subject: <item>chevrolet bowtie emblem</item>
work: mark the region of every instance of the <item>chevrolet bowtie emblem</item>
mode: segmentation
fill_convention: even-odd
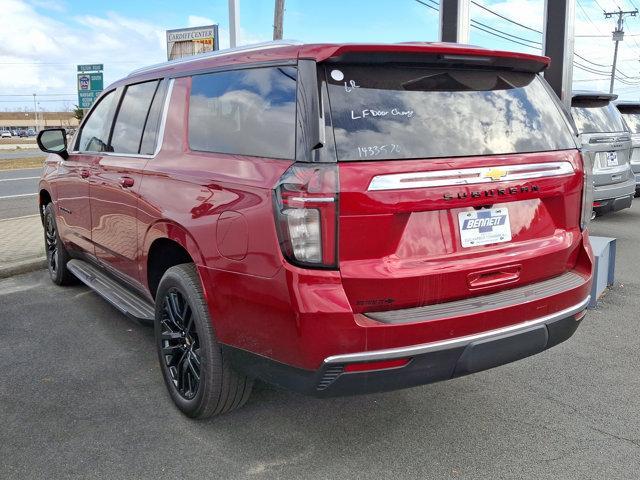
[[[493,181],[498,181],[507,175],[507,171],[497,168],[492,168],[482,174],[481,177],[484,178],[489,178]]]

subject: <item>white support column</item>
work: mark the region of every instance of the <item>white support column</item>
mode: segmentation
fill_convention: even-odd
[[[440,0],[440,14],[439,23],[440,41],[446,42],[469,43],[469,35],[470,21],[469,8],[470,0]]]

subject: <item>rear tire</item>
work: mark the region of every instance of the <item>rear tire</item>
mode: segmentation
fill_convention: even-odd
[[[156,296],[155,323],[156,346],[164,381],[175,404],[184,414],[192,418],[204,418],[224,413],[244,405],[251,393],[253,380],[235,371],[223,356],[220,346],[216,339],[207,305],[196,268],[193,263],[174,266],[168,269],[160,281]]]
[[[43,217],[44,235],[47,264],[48,271],[51,279],[56,285],[68,285],[76,283],[77,279],[67,268],[67,262],[71,259],[59,236],[57,225],[55,217],[55,212],[53,204],[49,202],[44,209]]]

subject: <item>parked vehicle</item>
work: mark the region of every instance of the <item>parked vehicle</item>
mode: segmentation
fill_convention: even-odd
[[[28,137],[28,134],[26,130],[20,130],[19,133],[19,137],[21,138]]]
[[[36,136],[36,131],[33,129],[27,129],[27,131],[26,132],[28,137]]]
[[[154,322],[158,355],[165,383],[176,405],[188,416],[203,417],[234,409],[247,401],[254,378],[311,395],[328,396],[389,390],[424,384],[484,370],[538,353],[569,338],[581,322],[589,299],[593,261],[586,228],[591,217],[590,169],[585,170],[570,120],[539,73],[548,65],[549,58],[452,44],[305,44],[273,42],[212,53],[140,69],[107,88],[84,119],[68,152],[63,128],[40,132],[37,142],[48,155],[39,193],[50,276],[56,284],[68,284],[76,276],[130,317]]]
[[[11,135],[14,136],[18,136],[18,131],[14,129],[15,130],[11,130]]]
[[[594,213],[601,214],[617,211],[630,207],[635,193],[635,181],[630,164],[631,137],[618,110],[612,102],[618,95],[598,92],[574,91],[572,97],[572,115],[579,132],[584,155],[593,167],[594,193]]]
[[[628,101],[619,101],[615,104],[621,113],[624,121],[631,135],[632,146],[630,158],[630,165],[634,175],[635,180],[636,196],[640,193],[640,102]]]
[[[11,132],[7,130],[2,130],[0,133],[0,138],[11,138],[12,136]]]

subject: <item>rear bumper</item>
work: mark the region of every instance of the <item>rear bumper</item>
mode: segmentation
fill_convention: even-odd
[[[636,186],[636,181],[634,176],[623,182],[613,184],[597,186],[594,187],[594,201],[607,201],[620,198],[627,197],[634,195]]]
[[[485,370],[521,359],[539,353],[564,341],[573,335],[579,325],[590,298],[586,296],[580,303],[556,313],[506,327],[457,338],[411,346],[338,355],[327,357],[318,371],[311,371],[295,368],[233,347],[224,347],[224,355],[232,360],[235,367],[269,382],[294,391],[320,397],[348,395],[400,389],[441,381]],[[404,366],[365,371],[348,371],[348,365],[387,361],[400,359],[408,361]]]
[[[631,207],[633,199],[635,194],[635,189],[633,193],[629,194],[622,197],[614,198],[603,200],[594,200],[594,212],[598,214],[604,214],[613,212],[625,209]],[[599,206],[595,206],[596,201]]]

